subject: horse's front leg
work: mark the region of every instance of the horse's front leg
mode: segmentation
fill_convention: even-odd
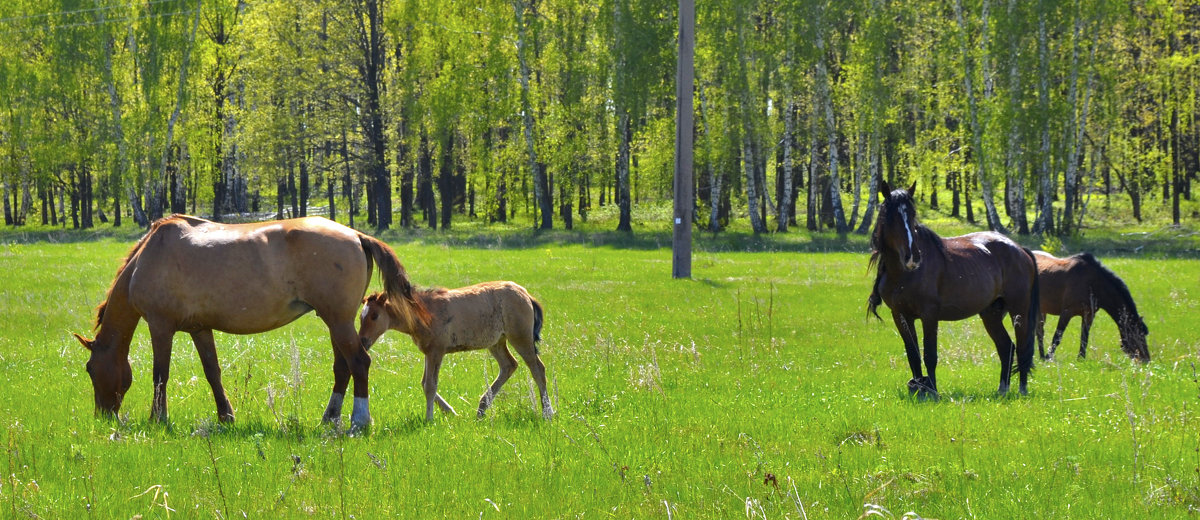
[[[1065,330],[1073,316],[1064,312],[1059,318],[1056,327],[1047,359],[1053,360],[1056,350],[1060,343]]]
[[[935,319],[922,319],[923,328],[924,360],[925,366],[928,376],[927,389],[932,392],[933,397],[937,398],[938,394],[936,382],[936,368],[938,361],[937,345],[938,327],[938,321]]]
[[[340,423],[342,410],[346,389],[349,383],[350,373],[345,357],[335,344],[333,350],[334,364],[333,362],[334,383],[329,401],[321,420],[326,423]]]
[[[901,336],[904,343],[907,358],[913,375],[912,379],[908,383],[908,388],[911,395],[916,393],[922,389],[924,379],[921,364],[920,353],[915,330],[915,321],[893,310],[892,316],[896,327]]]
[[[170,364],[174,328],[165,325],[148,323],[150,331],[153,350],[153,366],[152,370],[153,396],[150,416],[151,420],[166,422],[168,418],[166,400],[166,385],[169,378]]]
[[[427,421],[433,421],[434,408],[435,404],[440,398],[437,393],[438,380],[438,376],[443,359],[444,353],[443,349],[430,349],[425,357],[425,361],[424,374],[422,380],[422,384],[426,399],[426,417]],[[451,407],[447,413],[456,414]],[[442,400],[441,404],[449,405]]]
[[[216,352],[215,342],[211,328],[191,333],[194,344],[202,364],[203,370],[212,390],[215,401],[219,422],[234,422],[234,416],[231,406],[224,391],[221,376],[221,370]]]
[[[356,430],[370,425],[372,421],[369,410],[369,386],[368,377],[371,359],[365,348],[361,344],[351,319],[343,323],[329,325],[333,347],[341,354],[354,385],[354,398],[351,416],[351,429]],[[338,365],[335,358],[335,377],[334,398],[340,389],[344,393],[346,385],[343,381],[339,383]],[[326,411],[327,419],[331,408],[335,408],[332,397],[330,404]],[[340,417],[340,406],[337,406],[338,410]]]
[[[1079,358],[1083,359],[1086,358],[1086,354],[1090,330],[1095,316],[1094,312],[1085,312],[1081,317],[1081,324],[1080,343]]]

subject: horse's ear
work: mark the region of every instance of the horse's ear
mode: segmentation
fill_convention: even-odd
[[[915,192],[917,184],[915,180],[914,180],[911,186],[907,190],[910,196],[911,197],[915,197]]]
[[[87,350],[91,351],[93,347],[92,348],[93,341],[87,339],[77,333],[73,333],[73,335]]]
[[[882,180],[879,186],[879,193],[886,199],[890,194],[892,190],[886,180]]]

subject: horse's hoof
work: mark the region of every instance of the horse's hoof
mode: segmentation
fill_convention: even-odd
[[[234,415],[230,413],[231,414],[219,414],[218,420],[222,423],[230,424],[234,423],[235,419],[234,420]]]
[[[928,377],[923,376],[921,377],[915,377],[909,380],[907,384],[910,396],[914,395],[919,399],[924,400],[928,399],[937,400],[939,397],[938,393],[931,383]]]

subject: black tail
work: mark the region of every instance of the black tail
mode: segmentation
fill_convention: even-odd
[[[535,344],[541,341],[541,332],[543,325],[543,309],[539,302],[531,297],[530,300],[532,304],[534,312],[534,316],[533,333]]]
[[[1029,257],[1034,266],[1034,280],[1031,292],[1031,300],[1027,316],[1028,324],[1028,335],[1027,342],[1028,347],[1025,351],[1019,352],[1019,366],[1024,369],[1026,367],[1032,368],[1033,362],[1033,354],[1036,337],[1037,324],[1041,317],[1040,304],[1040,277],[1037,272],[1036,259],[1031,250],[1027,248],[1023,248],[1026,253]]]

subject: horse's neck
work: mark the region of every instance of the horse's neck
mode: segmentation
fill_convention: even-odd
[[[120,274],[110,291],[107,298],[104,311],[95,342],[101,348],[117,348],[120,353],[127,354],[131,340],[138,323],[140,316],[130,303],[129,298],[128,282],[133,269],[131,261]]]
[[[1129,318],[1136,315],[1136,309],[1129,306],[1117,287],[1105,280],[1100,279],[1093,282],[1092,287],[1092,296],[1095,300],[1095,305],[1099,308],[1107,313],[1120,325],[1123,314],[1127,314]]]

